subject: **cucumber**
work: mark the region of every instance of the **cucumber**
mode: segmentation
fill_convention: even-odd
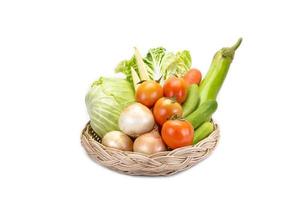
[[[218,105],[216,101],[217,100],[208,100],[202,104],[198,106],[196,110],[186,117],[184,118],[191,123],[194,128],[195,129],[202,125],[205,121],[209,121],[210,120],[212,115],[216,110]]]
[[[198,92],[199,92],[199,88],[197,84],[193,84],[189,87],[188,92],[188,94],[187,98],[182,107],[183,109],[183,117],[185,117],[195,110],[195,109],[197,106],[199,101],[199,97]]]
[[[200,127],[195,130],[194,135],[193,144],[197,144],[200,141],[205,138],[214,130],[214,126],[213,123],[209,122],[204,122],[206,123],[203,123]]]

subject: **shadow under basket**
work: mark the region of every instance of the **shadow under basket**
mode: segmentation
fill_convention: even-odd
[[[169,151],[159,152],[151,155],[147,155],[135,152],[127,151],[123,151],[105,146],[101,144],[101,138],[94,132],[89,123],[88,122],[81,134],[81,142],[88,155],[96,162],[103,166],[104,166],[115,171],[129,175],[152,176],[169,176],[190,168],[209,156],[215,148],[219,139],[219,126],[214,122],[214,131],[206,138],[197,143],[196,145],[179,148]]]

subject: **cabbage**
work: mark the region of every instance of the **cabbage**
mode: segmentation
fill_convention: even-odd
[[[129,104],[135,101],[134,91],[131,84],[126,80],[118,78],[108,78],[102,77],[93,83],[86,96],[85,100],[87,108],[88,113],[90,118],[90,122],[91,126],[96,133],[102,138],[107,132],[115,130],[119,130],[118,121],[121,111]]]

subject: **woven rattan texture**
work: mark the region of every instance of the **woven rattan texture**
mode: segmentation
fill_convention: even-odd
[[[146,155],[135,152],[122,151],[107,147],[101,144],[101,138],[99,138],[88,123],[82,131],[81,142],[87,153],[93,160],[101,165],[113,170],[130,175],[157,176],[168,176],[182,171],[188,169],[208,157],[216,147],[219,139],[219,129],[217,124],[215,124],[215,130],[206,138],[195,145],[180,148],[170,151],[161,152],[150,155]]]

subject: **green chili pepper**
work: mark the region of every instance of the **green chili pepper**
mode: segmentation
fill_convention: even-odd
[[[203,80],[200,85],[199,90],[200,100],[200,104],[198,105],[202,104],[208,100],[216,100],[219,91],[225,79],[231,63],[234,57],[235,52],[240,45],[242,41],[241,37],[237,42],[236,44],[231,47],[225,48],[223,48],[216,53],[213,59],[210,67],[208,72]]]

